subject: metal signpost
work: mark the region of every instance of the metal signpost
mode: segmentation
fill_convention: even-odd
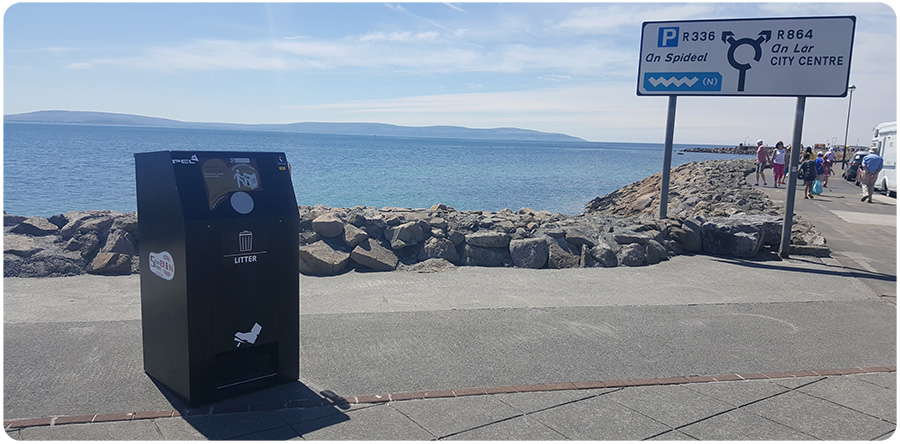
[[[803,122],[806,97],[845,97],[847,92],[856,20],[854,16],[813,17],[649,22],[643,22],[637,94],[648,96],[668,96],[669,100],[660,204],[660,218],[667,218],[668,185],[674,130],[676,97],[680,95],[709,96],[788,96],[797,98],[788,187],[780,253],[781,257],[788,257]]]

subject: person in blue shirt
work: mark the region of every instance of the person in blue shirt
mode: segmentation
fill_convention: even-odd
[[[819,151],[815,160],[816,168],[816,172],[817,176],[816,179],[824,183],[825,177],[825,167],[824,152]]]
[[[883,166],[883,158],[877,154],[877,148],[872,147],[869,154],[864,157],[863,158],[859,169],[862,174],[862,178],[861,180],[863,196],[860,201],[865,201],[872,202],[872,196],[874,193],[874,185],[877,179],[877,177]]]

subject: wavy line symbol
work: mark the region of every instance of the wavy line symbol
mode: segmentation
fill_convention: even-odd
[[[680,78],[672,77],[661,77],[657,78],[653,77],[649,77],[647,80],[655,87],[659,87],[659,85],[663,85],[668,87],[674,84],[676,87],[680,87],[684,85],[691,87],[699,80],[696,76],[689,78],[685,76]]]
[[[715,72],[645,72],[639,90],[639,94],[670,94],[674,92],[697,93],[701,93],[717,91],[721,91],[722,83],[722,77],[721,73]]]

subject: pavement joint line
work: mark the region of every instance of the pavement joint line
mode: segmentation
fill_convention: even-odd
[[[276,410],[284,408],[306,408],[336,406],[355,404],[372,404],[395,401],[435,399],[447,399],[457,397],[512,393],[530,393],[546,391],[560,391],[583,390],[602,388],[626,388],[630,387],[699,384],[717,382],[736,382],[748,380],[772,380],[811,376],[827,377],[877,373],[896,373],[897,366],[875,366],[832,369],[761,373],[731,374],[712,376],[693,375],[689,376],[611,380],[565,383],[553,383],[530,385],[515,385],[491,387],[392,393],[373,395],[347,396],[336,396],[314,399],[287,400],[274,408],[274,403],[268,404],[268,410]],[[210,406],[188,409],[183,412],[173,409],[109,413],[82,415],[55,415],[43,417],[4,420],[3,426],[6,431],[35,427],[41,427],[74,424],[83,424],[169,418],[188,416],[204,416],[240,412],[263,411],[252,403],[244,407],[236,408],[229,406]]]
[[[691,422],[670,429],[653,436],[647,439],[656,438],[670,432],[677,431],[692,436],[689,433],[682,430],[683,429],[710,419],[733,412],[740,410],[754,404],[768,400],[789,393],[818,382],[825,380],[827,377],[820,377],[822,378],[805,383],[793,388],[786,388],[785,391],[777,393],[737,406],[731,408]],[[791,377],[790,374],[786,376],[775,377],[769,379],[785,379]],[[788,427],[797,432],[804,433],[788,425],[782,424],[783,426]]]

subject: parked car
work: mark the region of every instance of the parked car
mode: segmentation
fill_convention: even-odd
[[[857,181],[857,176],[858,170],[863,158],[869,153],[867,152],[859,152],[854,155],[847,168],[842,175],[843,179],[850,181],[850,180]]]

